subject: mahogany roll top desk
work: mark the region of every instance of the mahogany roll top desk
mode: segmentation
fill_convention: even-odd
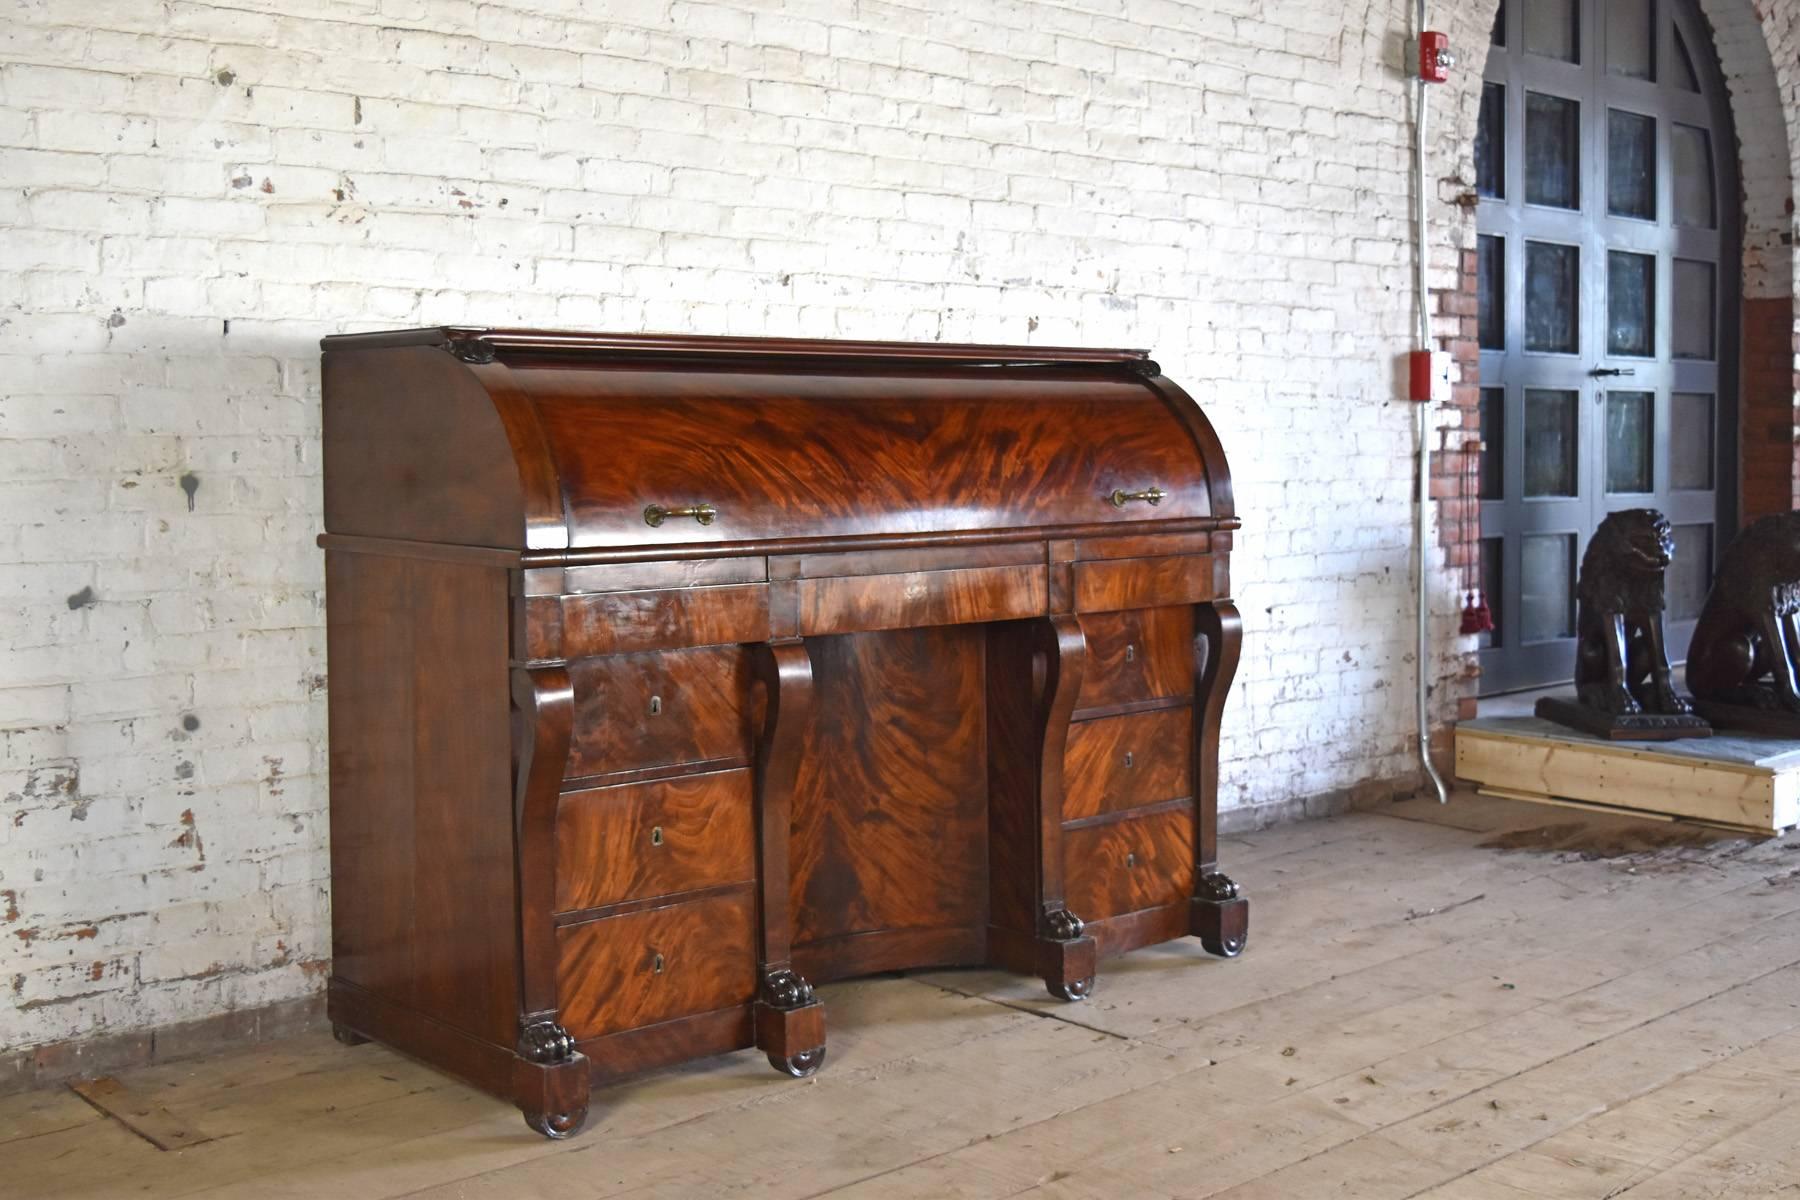
[[[334,964],[328,1011],[341,1040],[376,1038],[514,1101],[539,1133],[566,1137],[584,1120],[592,1083],[752,1045],[794,1076],[816,1071],[826,1053],[821,981],[906,967],[988,964],[1041,977],[1059,998],[1086,996],[1101,957],[1189,934],[1228,957],[1245,943],[1247,905],[1216,865],[1218,723],[1240,650],[1227,564],[1235,520],[1225,455],[1202,410],[1141,351],[587,334],[436,327],[324,339],[323,394]]]

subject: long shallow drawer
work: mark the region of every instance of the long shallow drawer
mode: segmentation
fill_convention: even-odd
[[[802,635],[828,634],[996,621],[1042,615],[1048,607],[1047,571],[1041,564],[982,567],[798,580],[798,618]]]
[[[1192,608],[1181,606],[1082,615],[1079,619],[1086,639],[1086,657],[1077,709],[1099,708],[1191,695],[1195,686]]]
[[[755,879],[752,771],[742,769],[567,793],[560,799],[556,844],[556,908],[560,913]]]
[[[753,742],[747,712],[750,684],[749,653],[743,646],[731,646],[578,659],[568,666],[574,694],[574,719],[568,773],[573,778],[619,771],[729,759],[748,760]]]
[[[1209,601],[1225,593],[1220,586],[1225,561],[1209,555],[1192,555],[1073,563],[1074,608],[1079,613],[1121,610]]]
[[[523,597],[522,619],[515,635],[515,654],[534,661],[766,641],[770,637],[768,584],[764,583]]]
[[[1070,910],[1084,920],[1094,920],[1187,901],[1191,894],[1194,866],[1194,816],[1191,804],[1175,809],[1064,832],[1065,896]]]
[[[1063,820],[1073,820],[1149,805],[1190,795],[1191,791],[1191,708],[1183,707],[1076,722],[1070,727],[1065,755]]]
[[[563,927],[558,931],[560,1016],[562,1024],[579,1040],[745,1003],[754,998],[755,976],[754,891],[749,887],[726,894]]]

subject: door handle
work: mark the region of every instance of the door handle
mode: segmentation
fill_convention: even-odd
[[[1606,378],[1635,376],[1635,368],[1614,368],[1598,367],[1590,370],[1590,376],[1594,378]]]

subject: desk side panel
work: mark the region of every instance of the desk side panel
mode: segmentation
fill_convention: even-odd
[[[510,1047],[517,1034],[518,1009],[507,646],[508,573],[501,568],[333,551],[327,553],[333,939],[335,978],[488,1041]]]

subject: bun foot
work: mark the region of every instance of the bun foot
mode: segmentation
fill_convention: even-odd
[[[370,1039],[350,1028],[340,1023],[333,1022],[332,1031],[334,1039],[345,1046],[358,1046],[368,1043]]]
[[[1083,978],[1066,981],[1046,981],[1046,988],[1050,995],[1063,1001],[1074,1002],[1086,999],[1091,993],[1095,977],[1091,975]]]
[[[782,1058],[776,1051],[768,1051],[767,1058],[770,1064],[777,1072],[796,1078],[804,1078],[814,1075],[821,1067],[825,1058],[826,1051],[825,1047],[819,1047]]]
[[[1233,958],[1241,955],[1247,939],[1242,935],[1229,937],[1202,935],[1200,939],[1205,950],[1216,956],[1224,958]]]
[[[565,1140],[580,1131],[587,1118],[588,1110],[585,1106],[572,1112],[562,1113],[542,1113],[526,1111],[524,1117],[526,1124],[533,1130],[549,1140]]]
[[[1203,874],[1197,885],[1191,908],[1191,932],[1201,940],[1203,946],[1209,953],[1224,958],[1233,958],[1241,954],[1247,942],[1248,928],[1248,903],[1240,896],[1237,884],[1228,877],[1216,871],[1210,871]]]

